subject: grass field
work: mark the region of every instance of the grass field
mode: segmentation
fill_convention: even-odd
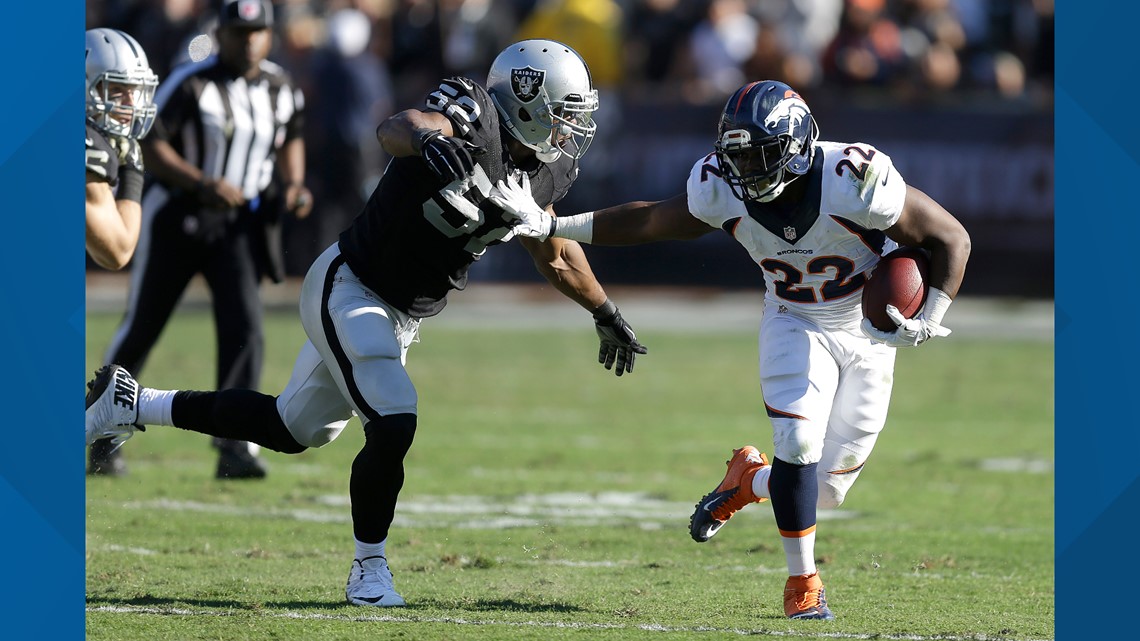
[[[381,611],[344,604],[343,586],[353,556],[347,492],[349,466],[363,438],[356,420],[333,444],[295,456],[266,452],[271,476],[257,483],[213,480],[214,453],[206,436],[154,427],[125,445],[130,475],[87,480],[87,638],[108,640],[207,639],[653,640],[716,639],[753,635],[808,639],[1053,639],[1053,344],[953,337],[899,353],[891,418],[874,454],[842,509],[820,515],[817,554],[836,622],[791,622],[782,617],[783,555],[768,504],[749,506],[709,544],[692,543],[686,528],[693,503],[720,480],[730,449],[749,442],[770,453],[770,436],[758,391],[754,332],[639,331],[650,350],[632,376],[617,379],[597,366],[594,331],[464,330],[426,323],[407,365],[420,393],[420,424],[388,549],[397,585],[410,607]],[[141,380],[150,387],[187,389],[214,387],[213,331],[206,313],[187,310],[169,325]],[[267,318],[268,357],[262,387],[274,393],[284,385],[303,334],[292,313],[272,313]],[[113,314],[89,315],[87,361],[93,371],[119,318]]]

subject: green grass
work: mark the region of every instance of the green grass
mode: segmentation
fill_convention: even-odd
[[[596,365],[593,331],[460,331],[427,322],[407,365],[420,393],[420,424],[388,549],[397,584],[410,607],[383,611],[345,605],[342,588],[353,553],[347,503],[348,468],[363,438],[355,419],[335,443],[291,457],[266,451],[271,476],[263,482],[216,482],[212,477],[215,456],[207,436],[155,427],[125,445],[131,474],[123,479],[89,479],[87,486],[87,638],[121,641],[167,639],[541,639],[662,640],[736,638],[740,633],[832,638],[1053,639],[1053,344],[946,339],[899,353],[892,414],[875,452],[840,512],[851,518],[820,520],[816,554],[838,621],[793,623],[782,616],[783,556],[768,504],[749,507],[713,541],[699,546],[687,536],[688,513],[694,501],[719,481],[730,449],[748,442],[772,451],[756,377],[755,334],[638,332],[653,352],[639,360],[634,375],[617,379]],[[170,324],[141,379],[152,388],[211,389],[214,384],[213,332],[207,313],[185,311]],[[271,313],[267,319],[268,356],[262,388],[273,393],[284,386],[303,335],[293,314]],[[97,367],[118,316],[89,315],[87,364]]]

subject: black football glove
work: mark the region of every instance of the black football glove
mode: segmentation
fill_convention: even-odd
[[[418,137],[414,146],[417,152],[423,157],[429,168],[446,183],[461,180],[471,174],[474,170],[475,164],[466,142],[460,139],[444,136],[440,130],[432,130],[424,133]]]
[[[615,368],[615,374],[620,377],[627,372],[632,372],[636,354],[646,354],[648,349],[638,342],[632,328],[621,316],[616,305],[608,300],[593,312],[597,333],[600,339],[599,360],[607,370]]]

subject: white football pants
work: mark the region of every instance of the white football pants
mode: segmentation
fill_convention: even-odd
[[[773,427],[775,457],[789,463],[800,465],[818,463],[819,507],[828,508],[840,505],[865,464],[886,421],[893,380],[895,349],[872,341],[858,332],[827,330],[806,319],[779,310],[779,304],[766,302],[759,336],[759,372],[764,402]]]

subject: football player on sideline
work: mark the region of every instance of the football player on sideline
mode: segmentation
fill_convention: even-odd
[[[694,164],[683,194],[660,202],[633,202],[597,211],[555,219],[537,207],[509,177],[493,200],[524,219],[514,233],[539,238],[567,238],[593,244],[624,245],[671,239],[692,239],[719,229],[735,237],[764,272],[766,291],[759,346],[759,374],[765,408],[774,431],[773,462],[751,445],[734,450],[724,480],[698,503],[690,523],[690,535],[698,542],[708,541],[738,509],[770,498],[790,574],[784,589],[784,613],[792,619],[833,619],[815,563],[816,509],[840,505],[865,464],[887,417],[896,347],[911,347],[951,332],[940,324],[962,281],[970,249],[969,234],[955,218],[923,192],[906,184],[887,155],[868,144],[818,141],[818,127],[806,103],[789,86],[775,81],[747,83],[729,98],[721,117],[714,151]],[[865,280],[882,256],[901,244],[929,250],[931,262],[927,303],[913,320],[892,311],[899,328],[891,332],[878,331],[862,318],[860,294]]]
[[[120,30],[98,28],[86,31],[86,250],[100,267],[112,270],[122,269],[130,261],[138,241],[141,221],[140,203],[144,174],[144,165],[138,141],[146,135],[154,121],[156,110],[153,100],[158,80],[149,65],[146,54],[135,39]]]
[[[494,183],[521,174],[533,190],[527,195],[549,214],[577,177],[579,161],[596,130],[591,116],[598,103],[586,64],[574,50],[552,40],[527,40],[507,46],[491,65],[486,88],[460,76],[446,79],[427,98],[425,110],[410,109],[385,120],[376,133],[392,160],[362,213],[312,265],[301,288],[300,318],[307,335],[285,390],[276,397],[238,388],[215,392],[142,390],[124,368],[114,364],[99,370],[87,394],[86,441],[128,438],[139,425],[170,425],[220,437],[247,440],[279,452],[295,453],[333,441],[355,413],[363,423],[366,442],[352,465],[349,489],[356,551],[345,591],[348,603],[386,607],[406,604],[394,587],[386,556],[386,541],[404,476],[403,463],[417,428],[417,392],[405,368],[408,348],[416,341],[421,320],[438,314],[446,305],[448,292],[466,287],[469,266],[491,246],[513,238],[514,213],[501,210],[489,199]],[[599,362],[619,375],[632,371],[635,355],[647,353],[595,278],[580,246],[572,241],[541,242],[522,239],[538,269],[554,287],[592,313],[601,344]]]

